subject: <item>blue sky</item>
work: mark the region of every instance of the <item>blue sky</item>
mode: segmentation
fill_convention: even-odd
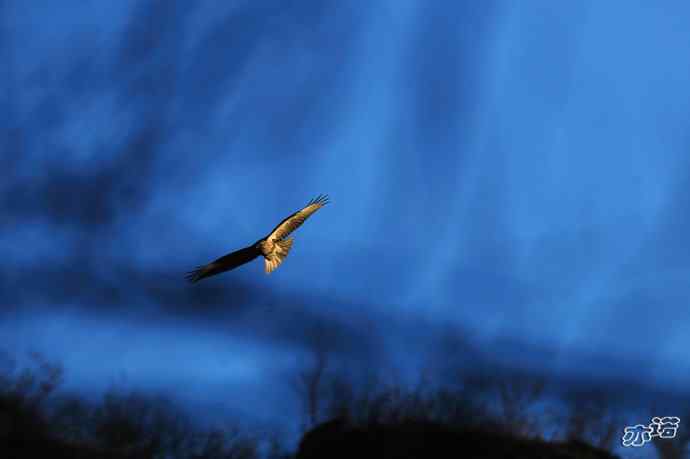
[[[99,391],[122,379],[132,386],[166,391],[192,404],[271,420],[295,412],[286,378],[307,360],[310,343],[319,338],[354,373],[373,367],[414,377],[430,359],[444,364],[453,352],[443,347],[447,336],[460,336],[489,361],[592,380],[629,379],[669,392],[688,386],[688,308],[690,248],[688,137],[690,67],[686,64],[690,9],[686,2],[483,2],[353,1],[116,2],[0,2],[1,105],[0,134],[5,166],[0,174],[0,247],[5,265],[0,284],[0,345],[14,352],[37,350],[65,364],[68,387]],[[285,216],[319,193],[329,193],[332,203],[299,229],[291,256],[273,275],[266,277],[259,262],[191,287],[182,281],[183,271],[259,239]]]

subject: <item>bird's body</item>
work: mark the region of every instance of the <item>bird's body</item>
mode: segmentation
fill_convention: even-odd
[[[305,207],[287,217],[274,228],[268,235],[249,246],[230,253],[192,271],[187,274],[187,279],[193,283],[207,277],[231,270],[262,256],[265,261],[265,271],[268,275],[279,266],[287,256],[293,244],[294,239],[288,236],[295,230],[304,223],[304,221],[328,202],[327,196],[321,195],[310,201]]]

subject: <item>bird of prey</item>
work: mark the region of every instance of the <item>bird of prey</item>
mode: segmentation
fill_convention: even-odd
[[[191,282],[196,282],[204,278],[234,269],[255,259],[260,256],[264,257],[266,274],[269,274],[278,267],[287,256],[293,244],[293,238],[288,236],[306,221],[306,219],[329,202],[327,195],[320,195],[313,199],[303,208],[290,215],[278,224],[268,235],[249,246],[230,253],[196,269],[187,273],[186,278]]]

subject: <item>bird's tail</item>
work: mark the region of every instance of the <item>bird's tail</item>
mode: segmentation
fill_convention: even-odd
[[[271,257],[265,260],[265,270],[266,274],[269,274],[279,266],[287,256],[292,246],[294,239],[292,238],[281,240],[275,242],[276,246],[275,252],[273,253]]]

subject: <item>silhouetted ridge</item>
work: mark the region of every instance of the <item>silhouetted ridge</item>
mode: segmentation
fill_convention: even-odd
[[[470,428],[455,428],[440,423],[425,421],[407,421],[395,423],[375,423],[364,425],[351,425],[343,419],[336,419],[319,425],[305,434],[300,443],[296,459],[335,459],[366,458],[389,459],[432,459],[437,458],[472,459],[613,459],[618,457],[604,450],[596,448],[580,441],[562,442],[548,442],[540,440],[522,438],[505,433],[494,432],[488,429]]]

